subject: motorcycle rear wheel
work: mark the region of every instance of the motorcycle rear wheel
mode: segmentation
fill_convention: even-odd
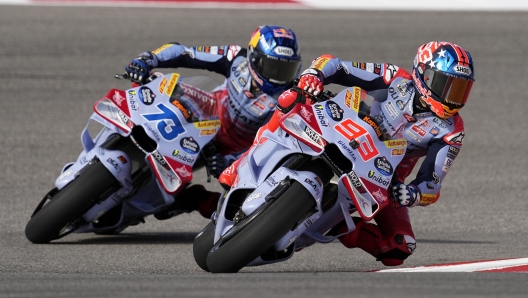
[[[215,226],[213,220],[195,237],[193,244],[193,255],[196,262],[199,267],[205,271],[209,272],[207,265],[207,256],[214,244]]]
[[[101,195],[118,184],[117,180],[106,168],[103,164],[98,161],[93,164],[88,165],[78,177],[62,189],[30,219],[25,229],[25,234],[28,240],[34,243],[46,243],[64,236],[64,229],[77,220],[90,208],[97,203]]]
[[[236,227],[235,225],[232,229],[242,228],[238,231],[229,231],[236,234],[225,241],[221,238],[215,244],[207,256],[207,268],[213,273],[235,273],[266,251],[282,237],[293,227],[306,217],[310,211],[315,207],[315,202],[312,196],[308,190],[298,182],[294,180],[291,186],[276,200],[266,204],[271,204],[255,218],[247,217],[247,219],[252,221],[246,224],[243,219]]]

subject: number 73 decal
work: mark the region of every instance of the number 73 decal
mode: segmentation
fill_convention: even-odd
[[[347,119],[342,121],[333,128],[337,131],[347,139],[350,141],[355,140],[360,144],[357,150],[359,154],[364,161],[367,161],[379,155],[379,152],[375,145],[373,140],[371,136],[365,128],[350,119]],[[358,139],[363,136],[362,140]]]
[[[146,120],[151,121],[158,121],[157,128],[159,132],[167,141],[171,141],[186,131],[181,122],[175,113],[169,108],[162,103],[161,103],[156,106],[162,113],[148,114],[144,114],[142,115]]]

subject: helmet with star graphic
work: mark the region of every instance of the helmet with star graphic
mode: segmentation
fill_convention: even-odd
[[[420,97],[420,103],[425,107],[427,107],[440,118],[446,119],[456,114],[466,103],[473,85],[474,79],[473,63],[471,55],[461,47],[452,43],[435,41],[422,45],[419,49],[414,61],[412,76],[413,82]]]

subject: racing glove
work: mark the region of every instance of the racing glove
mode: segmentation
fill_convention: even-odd
[[[218,178],[224,170],[226,168],[232,164],[237,158],[233,155],[227,155],[225,156],[219,153],[217,148],[214,143],[211,142],[205,146],[202,150],[202,155],[204,158],[208,174],[212,175],[213,177]]]
[[[151,66],[152,63],[149,63],[149,57],[145,56],[141,56],[132,60],[125,68],[126,73],[129,77],[131,81],[142,85],[146,83],[148,78],[149,78],[152,67]]]
[[[298,82],[297,87],[301,89],[314,96],[316,96],[322,92],[324,87],[323,82],[323,77],[322,73],[314,69],[306,69],[301,75]]]
[[[394,201],[394,205],[398,208],[399,207],[413,207],[419,204],[421,197],[421,193],[419,189],[415,185],[409,184],[408,185],[401,183],[395,183],[392,188],[392,195]]]

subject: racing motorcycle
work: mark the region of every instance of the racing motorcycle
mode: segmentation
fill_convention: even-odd
[[[298,104],[280,120],[280,127],[274,132],[264,131],[257,142],[241,160],[236,169],[238,174],[233,184],[221,197],[211,222],[196,237],[193,244],[193,254],[196,262],[203,270],[215,273],[234,273],[246,266],[264,265],[288,260],[294,253],[315,243],[329,243],[338,237],[354,230],[355,226],[350,214],[357,211],[364,220],[370,220],[389,203],[388,190],[392,182],[394,170],[403,158],[407,145],[406,140],[399,135],[390,135],[379,120],[369,116],[369,108],[365,101],[373,98],[367,92],[357,87],[350,87],[335,95],[327,91],[312,105]],[[333,227],[344,222],[348,230],[343,233],[331,232]],[[234,171],[233,167],[225,171]]]
[[[208,77],[194,77],[184,78],[177,73],[164,74],[156,72],[150,78],[147,84],[134,86],[127,90],[112,89],[92,106],[94,111],[81,135],[83,150],[75,162],[66,164],[55,182],[55,186],[39,203],[26,226],[25,233],[28,240],[34,243],[46,243],[73,233],[117,234],[129,226],[144,222],[144,217],[166,210],[177,200],[177,194],[191,182],[193,167],[206,149],[210,149],[211,142],[220,127],[213,95],[205,90],[218,85],[214,80]],[[102,128],[93,139],[90,133],[94,126]],[[116,78],[129,79],[126,75],[116,75]]]

